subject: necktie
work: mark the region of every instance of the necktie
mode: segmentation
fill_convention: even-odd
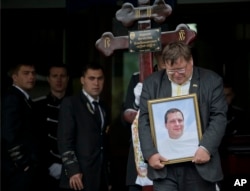
[[[94,112],[97,119],[97,123],[99,127],[101,127],[102,121],[100,110],[99,105],[99,103],[95,101],[93,101],[93,103],[95,107],[94,108]]]
[[[26,102],[30,108],[32,108],[33,102],[30,97],[27,99],[25,99]]]

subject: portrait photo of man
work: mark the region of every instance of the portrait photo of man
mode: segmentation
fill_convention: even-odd
[[[160,154],[169,161],[173,161],[178,159],[190,160],[194,156],[195,152],[199,146],[199,135],[196,118],[195,108],[191,108],[190,105],[194,105],[192,99],[178,99],[171,102],[158,103],[152,106],[153,110],[153,118],[154,124],[152,125],[155,132],[155,143]],[[190,107],[192,111],[190,113]]]

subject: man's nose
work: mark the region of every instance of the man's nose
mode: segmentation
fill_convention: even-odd
[[[181,123],[177,120],[175,121],[176,125],[179,125]]]

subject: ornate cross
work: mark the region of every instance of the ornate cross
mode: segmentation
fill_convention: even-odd
[[[121,9],[116,12],[116,19],[122,23],[125,27],[129,27],[134,24],[134,22],[138,21],[138,30],[151,29],[151,19],[153,19],[156,23],[160,23],[164,22],[166,18],[172,13],[172,8],[162,0],[156,0],[151,7],[149,4],[151,0],[138,0],[139,7],[135,7],[130,3],[124,3]],[[105,32],[96,42],[96,48],[106,56],[109,56],[113,54],[115,50],[122,49],[128,49],[129,45],[129,40],[128,36],[120,36],[116,37],[110,32]],[[186,43],[190,43],[195,39],[196,35],[195,31],[190,30],[188,26],[184,24],[179,24],[174,31],[161,32],[161,40],[162,46],[174,41],[183,41]],[[142,81],[149,75],[153,72],[153,60],[151,52],[145,52],[139,54],[140,58],[140,62],[139,66],[140,72],[140,81]]]

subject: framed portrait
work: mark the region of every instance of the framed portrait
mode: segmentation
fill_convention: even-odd
[[[170,164],[182,162],[191,161],[197,149],[202,135],[200,123],[200,118],[198,105],[197,98],[197,94],[188,94],[190,95],[179,96],[150,100],[148,100],[149,115],[151,131],[152,137],[155,145],[160,155],[168,160],[163,164]]]

